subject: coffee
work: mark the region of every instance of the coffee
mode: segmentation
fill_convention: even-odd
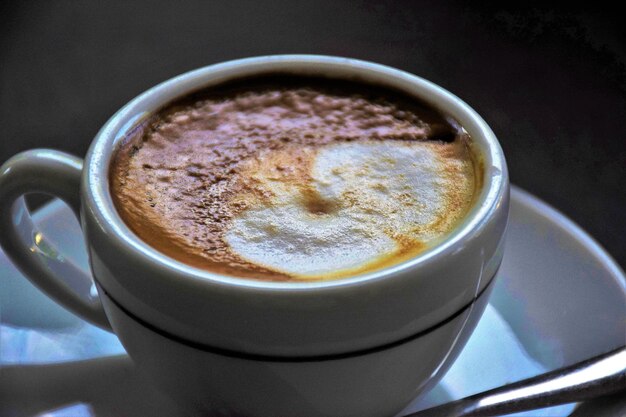
[[[232,276],[275,281],[301,281],[338,279],[380,269],[407,260],[444,239],[464,218],[479,187],[480,171],[467,133],[452,120],[416,100],[397,91],[352,81],[278,75],[234,81],[200,91],[167,105],[136,128],[120,146],[110,169],[111,192],[116,209],[129,228],[147,243],[167,255],[189,265]]]

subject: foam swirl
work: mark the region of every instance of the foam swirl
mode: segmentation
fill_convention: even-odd
[[[475,189],[475,166],[468,136],[436,112],[401,94],[354,82],[282,77],[276,80],[248,80],[203,91],[166,106],[140,128],[118,150],[110,170],[111,194],[120,216],[139,237],[163,253],[182,262],[219,273],[262,280],[310,280],[339,278],[382,268],[411,257],[446,237],[464,216],[470,206]]]

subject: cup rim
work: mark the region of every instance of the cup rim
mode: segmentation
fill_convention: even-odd
[[[189,279],[199,283],[252,290],[271,291],[308,292],[334,290],[369,284],[404,274],[408,270],[416,270],[424,265],[440,261],[461,248],[463,243],[483,230],[503,200],[508,188],[508,172],[504,155],[496,136],[481,116],[460,98],[441,87],[419,76],[388,66],[358,59],[321,55],[292,54],[260,56],[233,60],[196,69],[171,78],[147,90],[130,101],[111,117],[98,132],[87,153],[82,183],[84,202],[99,226],[117,246],[132,252],[136,256],[171,271],[176,280]],[[357,77],[366,81],[399,89],[413,95],[456,119],[471,135],[473,143],[478,146],[484,162],[482,188],[463,222],[441,242],[410,259],[386,268],[351,277],[323,281],[289,282],[275,282],[249,279],[221,274],[191,266],[163,254],[135,235],[120,217],[111,198],[109,184],[109,167],[118,145],[128,131],[147,116],[173,100],[201,88],[233,79],[278,72],[308,75],[322,75],[340,79]]]

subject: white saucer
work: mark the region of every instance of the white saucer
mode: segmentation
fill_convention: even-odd
[[[455,399],[576,362],[626,344],[626,277],[620,268],[594,240],[564,216],[529,194],[514,187],[512,191],[511,215],[504,261],[488,307],[467,345],[445,377],[432,391],[409,406],[402,414]],[[175,416],[176,411],[172,403],[144,377],[136,372],[116,337],[84,322],[57,305],[30,284],[10,263],[0,250],[0,415],[61,417]],[[87,269],[87,260],[78,225],[69,210],[57,200],[37,211],[33,218],[64,255]],[[571,404],[514,415],[518,416],[549,417],[626,416],[626,398],[615,398],[577,405]]]

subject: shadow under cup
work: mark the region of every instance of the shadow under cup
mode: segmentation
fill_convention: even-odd
[[[508,214],[509,188],[507,170],[501,148],[489,127],[468,105],[440,87],[408,73],[369,62],[326,56],[291,55],[244,59],[203,68],[166,81],[134,99],[111,118],[96,137],[85,160],[81,190],[81,219],[94,278],[108,320],[135,363],[195,415],[288,416],[390,416],[438,381],[464,345],[485,308],[503,253],[503,240]],[[338,280],[301,283],[257,281],[219,275],[185,265],[163,255],[132,234],[117,213],[110,196],[107,179],[112,156],[131,128],[165,104],[193,91],[231,80],[276,72],[357,80],[397,89],[414,96],[455,119],[468,132],[484,166],[482,188],[465,219],[446,240],[413,259],[380,271]]]

